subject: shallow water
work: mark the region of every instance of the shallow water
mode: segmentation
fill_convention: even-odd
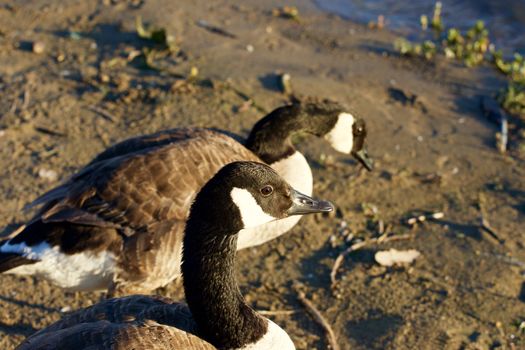
[[[491,39],[496,45],[507,53],[515,51],[525,54],[525,0],[444,0],[443,5],[442,16],[445,26],[453,26],[465,29],[473,25],[477,19],[483,19],[489,31]],[[387,27],[401,34],[415,39],[420,30],[420,14],[426,14],[431,18],[435,2],[434,0],[420,0],[416,1],[398,0],[315,0],[316,5],[324,10],[337,13],[346,18],[364,23],[374,20],[380,15],[384,15],[387,22]]]

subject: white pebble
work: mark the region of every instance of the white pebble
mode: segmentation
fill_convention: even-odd
[[[375,254],[375,258],[376,262],[383,266],[390,266],[402,264],[409,264],[413,262],[417,258],[422,254],[418,251],[413,249],[401,251],[395,249],[391,249],[387,251],[380,251]]]
[[[62,313],[66,313],[70,311],[71,311],[71,307],[69,306],[65,306],[61,308],[60,311]]]
[[[56,171],[42,168],[40,170],[39,168],[38,175],[39,177],[47,180],[52,182],[57,180],[58,176],[56,172]]]

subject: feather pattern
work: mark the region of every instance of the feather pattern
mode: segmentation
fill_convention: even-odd
[[[31,248],[46,245],[51,249],[58,249],[60,254],[88,254],[108,253],[108,259],[115,262],[109,270],[103,272],[105,285],[106,276],[111,275],[112,284],[108,287],[112,294],[147,293],[168,283],[179,275],[184,223],[196,191],[225,164],[239,160],[269,162],[290,184],[306,194],[312,194],[312,175],[306,159],[296,151],[291,141],[291,135],[301,131],[320,136],[334,130],[342,110],[338,104],[326,101],[312,103],[294,104],[278,108],[256,123],[244,145],[225,132],[200,128],[184,128],[168,130],[125,140],[106,149],[67,181],[36,199],[29,207],[41,206],[39,211],[20,233],[13,238],[0,243],[0,272],[22,264],[31,264],[38,261],[23,258],[46,255],[30,253]],[[240,234],[238,249],[263,243],[284,233],[296,224],[300,217],[294,217],[278,223],[273,222],[259,228],[243,230]],[[83,281],[74,275],[65,282],[42,262],[12,272],[40,275],[65,288],[83,290],[81,286],[69,281]],[[337,130],[338,139],[351,132],[346,125],[342,130]],[[364,146],[365,132],[353,139],[360,140],[358,149]],[[52,253],[63,263],[71,259]],[[13,247],[24,247],[17,255]],[[89,276],[90,271],[83,270],[83,276]],[[83,266],[70,266],[72,271]],[[85,285],[93,285],[84,279]],[[73,261],[82,261],[82,256]]]
[[[164,349],[181,350],[190,349],[201,350],[216,349],[215,347],[198,337],[195,323],[187,306],[162,297],[136,295],[117,299],[110,299],[63,317],[61,320],[29,337],[17,349],[22,350],[29,349],[33,350],[54,349],[112,349],[116,350],[139,349]]]
[[[65,183],[40,197],[33,204],[43,204],[42,208],[26,227],[11,243],[23,242],[60,244],[66,240],[82,242],[86,240],[86,231],[102,232],[97,239],[84,246],[86,250],[97,251],[109,246],[118,247],[112,250],[118,257],[113,279],[115,285],[109,286],[116,296],[131,293],[146,293],[165,285],[179,275],[184,223],[196,191],[216,172],[225,164],[238,160],[258,160],[257,156],[236,141],[221,133],[206,129],[176,129],[128,140],[109,148],[78,173]],[[70,229],[79,226],[82,230]]]

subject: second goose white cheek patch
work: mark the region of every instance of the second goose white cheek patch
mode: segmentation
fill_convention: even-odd
[[[331,144],[334,149],[340,152],[348,154],[351,152],[353,145],[353,140],[352,127],[355,121],[354,117],[348,113],[339,114],[337,122],[331,131],[325,135],[325,139]]]
[[[231,198],[235,204],[239,209],[244,226],[246,228],[257,226],[271,221],[276,220],[276,218],[264,212],[257,202],[253,196],[248,190],[234,187],[231,192]]]

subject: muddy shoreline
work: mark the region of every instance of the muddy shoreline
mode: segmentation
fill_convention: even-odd
[[[305,136],[298,145],[312,165],[315,180],[314,193],[335,203],[338,209],[333,217],[306,217],[288,234],[268,244],[239,252],[239,280],[247,300],[260,310],[287,311],[270,317],[290,334],[298,349],[327,349],[327,335],[300,303],[293,282],[300,281],[304,293],[331,324],[341,349],[518,349],[525,346],[525,337],[518,327],[525,319],[525,245],[525,161],[511,152],[505,156],[497,152],[495,134],[499,129],[484,117],[478,101],[504,82],[490,68],[469,69],[441,60],[431,63],[399,57],[392,50],[393,35],[386,31],[376,31],[317,10],[313,3],[291,1],[300,11],[300,22],[273,16],[271,10],[283,4],[276,1],[246,1],[239,5],[226,1],[152,1],[49,2],[12,3],[0,7],[0,182],[2,236],[8,234],[31,215],[22,210],[26,204],[76,171],[106,146],[127,137],[173,127],[193,125],[222,128],[245,136],[255,121],[289,99],[280,91],[277,75],[290,73],[294,92],[303,97],[332,98],[367,120],[369,131],[369,151],[376,161],[376,171],[367,174],[349,157],[334,152],[324,141]],[[58,319],[62,313],[97,302],[101,293],[67,293],[37,278],[0,275],[0,349],[11,349],[28,335]],[[135,19],[139,14],[144,22],[165,28],[181,51],[155,61],[159,69],[144,69],[140,62],[128,58],[147,44],[136,36]],[[377,237],[379,220],[390,234],[409,235],[409,239],[371,244],[347,256],[338,271],[336,288],[331,287],[330,273],[336,257],[349,246],[348,235],[364,239]],[[391,248],[418,250],[422,254],[411,266],[386,268],[374,262],[374,252]],[[442,211],[445,217],[411,227],[405,224],[406,218],[420,211]],[[235,38],[214,33],[196,25],[200,18],[233,34]],[[181,300],[180,285],[172,284],[163,293]],[[480,227],[481,217],[491,223],[499,241]],[[45,49],[40,53],[33,52],[33,42],[41,42]],[[416,96],[414,104],[400,97],[399,90],[406,96]],[[193,66],[198,70],[195,80],[187,82]]]

